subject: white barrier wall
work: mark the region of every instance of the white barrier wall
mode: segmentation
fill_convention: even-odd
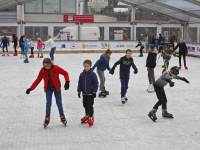
[[[139,51],[140,47],[136,48],[134,47],[138,44],[137,43],[136,41],[55,41],[56,49],[56,51],[62,52],[63,51],[74,51],[72,52],[81,51],[104,51],[108,49],[115,51],[121,51],[125,50],[130,49],[134,51]],[[200,56],[200,44],[187,44],[189,55],[198,56]],[[13,45],[13,43],[11,43],[11,44],[8,48],[9,52],[14,52]],[[35,52],[38,51],[37,48],[37,44],[38,43],[34,42],[34,50]],[[47,45],[43,51],[50,51],[50,47]],[[18,52],[20,49],[21,48],[18,48]],[[145,45],[144,41],[143,44]],[[145,48],[144,49],[145,51]],[[177,51],[178,53],[178,50]]]

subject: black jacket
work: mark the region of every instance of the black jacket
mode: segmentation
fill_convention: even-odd
[[[4,48],[6,46],[9,45],[9,41],[8,43],[6,39],[3,39],[0,45],[4,44],[3,45]]]
[[[145,46],[140,42],[139,41],[137,46],[136,44],[136,49],[138,46],[143,47]]]
[[[25,36],[21,36],[20,40],[19,41],[19,45],[20,47],[24,47],[25,46],[21,45],[21,41],[23,43],[24,42],[23,39]]]
[[[174,50],[176,50],[179,46],[179,55],[186,55],[186,54],[188,51],[186,44],[185,43],[179,44],[181,43],[177,44]]]
[[[117,65],[121,64],[120,65],[120,79],[129,79],[130,69],[131,65],[132,66],[134,70],[138,70],[137,69],[135,65],[132,57],[128,59],[125,55],[124,57],[121,57],[114,65],[112,69],[115,69]]]
[[[146,62],[146,67],[151,68],[155,68],[156,66],[156,61],[157,57],[156,59],[157,55],[155,52],[152,52],[148,54]]]

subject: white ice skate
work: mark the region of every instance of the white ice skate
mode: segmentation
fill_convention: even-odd
[[[125,104],[126,100],[125,102],[125,97],[121,97],[122,104]]]
[[[155,90],[152,84],[150,84],[149,88],[146,90],[150,93],[156,92],[155,91]]]

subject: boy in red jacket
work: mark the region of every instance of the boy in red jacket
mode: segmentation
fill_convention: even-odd
[[[66,91],[67,90],[69,89],[69,82],[70,82],[68,73],[57,65],[53,65],[50,59],[49,58],[45,58],[43,61],[43,66],[45,67],[42,67],[37,78],[30,88],[28,89],[27,89],[26,93],[29,94],[30,92],[30,91],[34,90],[41,81],[43,78],[44,82],[44,90],[46,93],[46,115],[44,123],[44,128],[49,124],[50,120],[50,115],[52,100],[52,94],[54,93],[56,100],[56,101],[60,115],[61,122],[66,126],[67,122],[67,121],[65,118],[65,117],[62,104],[61,91],[61,84],[59,78],[59,74],[62,74],[64,77],[66,82],[64,87]]]

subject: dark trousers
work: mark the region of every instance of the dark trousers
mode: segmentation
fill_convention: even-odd
[[[154,69],[155,68],[149,68],[150,70],[150,72],[148,72],[149,84],[153,84],[153,86],[155,82]]]
[[[121,97],[124,97],[126,95],[128,87],[129,79],[120,79],[121,83]]]
[[[34,47],[31,47],[31,55],[34,55],[33,51]]]
[[[179,54],[179,66],[181,66],[181,58],[183,55],[184,65],[185,67],[186,65],[186,55]]]
[[[172,44],[173,48],[174,51],[174,43],[169,43]]]
[[[5,46],[3,46],[3,54],[4,52],[4,48],[6,48],[6,52],[8,53],[8,49],[7,45]]]
[[[169,61],[165,60],[164,61],[164,69],[162,70],[167,71],[169,65]]]
[[[83,106],[85,109],[85,113],[90,115],[88,116],[91,117],[92,117],[94,112],[93,103],[94,105],[94,99],[93,95],[86,95],[88,96],[84,95],[83,96]]]
[[[46,93],[46,116],[50,117],[48,116],[50,116],[52,101],[52,96],[53,92],[56,100],[56,102],[57,106],[59,111],[59,113],[61,116],[65,114],[64,113],[62,103],[61,90],[59,91],[55,90],[57,89],[55,88],[48,87]]]
[[[14,44],[14,49],[16,54],[17,53],[16,46],[17,48],[17,44]]]
[[[24,55],[24,47],[21,47],[21,55]]]
[[[162,109],[167,109],[167,99],[165,93],[164,88],[162,88],[158,86],[155,84],[154,85],[154,89],[155,89],[158,100],[158,101],[154,106],[153,108],[156,109],[158,109],[159,106],[162,105]]]
[[[140,50],[140,54],[143,55],[143,51],[144,47],[141,47]]]

